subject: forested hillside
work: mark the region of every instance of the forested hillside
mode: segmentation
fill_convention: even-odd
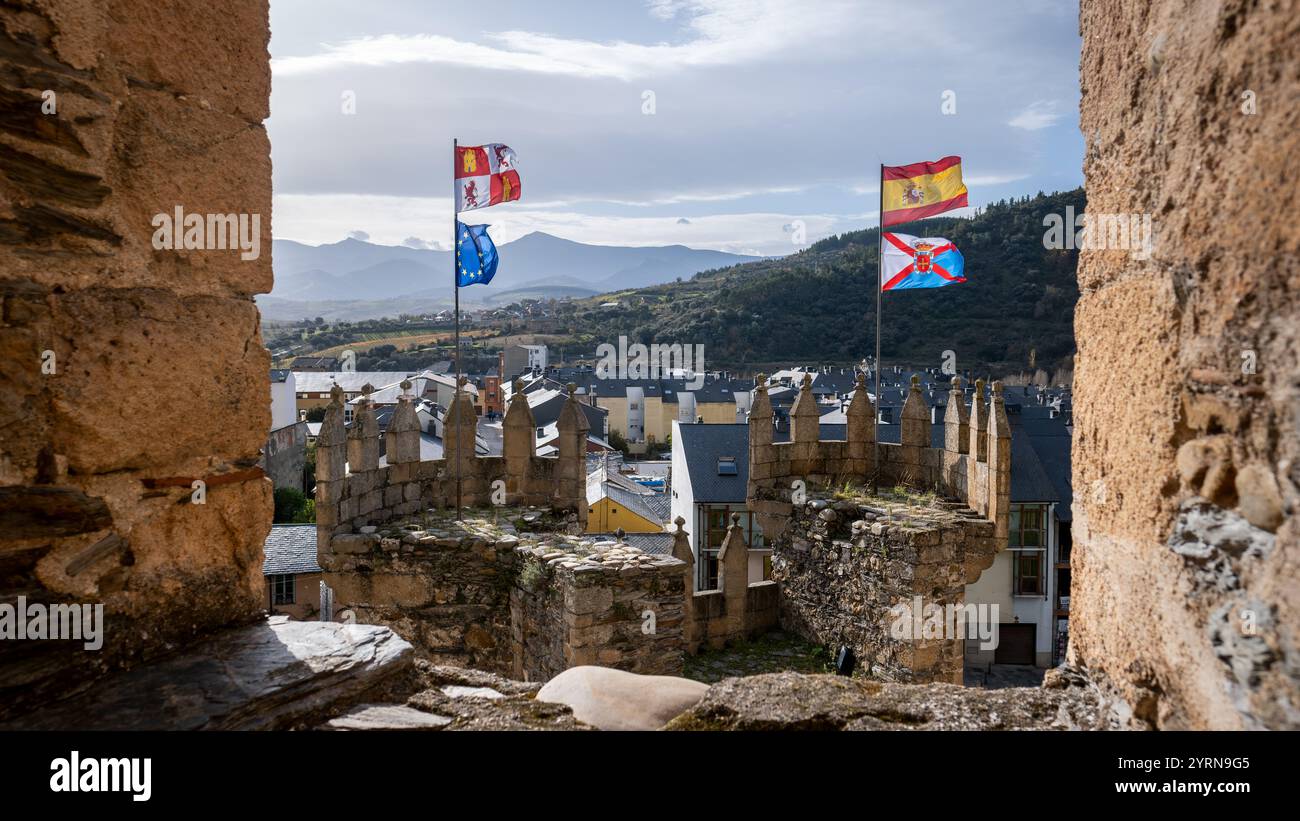
[[[794,255],[703,272],[686,281],[608,294],[573,304],[572,327],[605,340],[623,333],[640,342],[704,344],[708,367],[761,365],[791,361],[853,363],[874,352],[877,231],[875,227],[822,240]],[[1005,372],[1038,367],[1050,371],[1069,366],[1074,350],[1073,311],[1078,295],[1075,274],[1077,251],[1045,249],[1043,217],[1053,213],[1064,216],[1067,204],[1082,212],[1085,194],[1078,189],[992,204],[970,219],[940,218],[890,228],[896,232],[952,239],[965,257],[967,282],[938,289],[898,291],[884,294],[882,352],[885,363],[939,366],[944,350],[956,351],[958,367]],[[613,300],[619,307],[600,307]]]

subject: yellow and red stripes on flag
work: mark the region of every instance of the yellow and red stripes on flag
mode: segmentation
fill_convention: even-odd
[[[924,162],[894,167],[882,167],[882,222],[885,227],[943,213],[956,208],[967,206],[967,189],[962,180],[960,156],[949,156],[934,162]]]

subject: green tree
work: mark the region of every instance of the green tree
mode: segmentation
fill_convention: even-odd
[[[314,521],[314,500],[309,499],[299,489],[288,487],[282,487],[274,490],[274,523],[309,523]]]

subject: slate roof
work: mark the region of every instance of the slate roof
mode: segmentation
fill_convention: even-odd
[[[649,495],[643,496],[640,498],[648,508],[656,514],[656,521],[661,523],[668,522],[671,516],[671,500],[667,494],[663,493],[657,493]]]
[[[665,403],[674,404],[678,401],[677,395],[682,392],[694,393],[696,403],[734,403],[736,392],[747,393],[751,386],[741,380],[723,379],[707,377],[699,388],[692,388],[685,379],[668,378],[652,379],[598,379],[592,374],[586,374],[586,382],[578,381],[578,385],[586,387],[590,393],[598,397],[626,397],[628,388],[641,388],[644,396],[649,398],[660,397]]]
[[[556,391],[548,387],[535,391],[525,391],[536,427],[544,427],[557,423],[561,412],[568,399],[567,391]],[[577,404],[587,418],[590,434],[598,437],[605,431],[605,420],[608,415],[607,409],[592,405],[580,400]]]
[[[648,554],[655,555],[671,555],[674,538],[672,534],[664,532],[662,533],[629,533],[625,535],[624,541],[627,545],[638,548]]]
[[[364,385],[368,383],[377,388],[385,385],[398,384],[404,379],[414,376],[420,372],[386,371],[358,371],[354,372],[338,371],[295,371],[295,387],[297,392],[328,393],[336,382],[346,392],[359,392]]]
[[[748,472],[748,424],[683,424],[675,426],[674,449],[681,448],[684,454],[694,498],[697,503],[741,503],[745,501]],[[737,471],[736,475],[720,476],[716,470],[719,456],[735,457]]]
[[[595,479],[588,482],[586,494],[588,504],[594,504],[606,496],[614,503],[645,520],[652,523],[661,524],[667,520],[667,507],[657,502],[651,503],[651,498],[656,496],[663,497],[665,494],[643,494],[631,491],[614,482]]]
[[[1052,419],[1025,419],[1019,427],[1027,435],[1047,478],[1053,486],[1061,503],[1056,510],[1060,521],[1071,521],[1072,482],[1071,475],[1071,437],[1061,418]]]
[[[317,526],[313,524],[274,524],[264,544],[264,554],[263,575],[299,574],[324,572],[317,562]]]

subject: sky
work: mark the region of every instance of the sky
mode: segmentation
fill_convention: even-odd
[[[273,236],[317,245],[354,237],[388,245],[448,248],[452,232],[451,146],[503,142],[517,153],[522,199],[461,215],[470,223],[488,223],[498,244],[537,230],[593,245],[674,245],[762,255],[787,254],[826,236],[877,224],[879,168],[961,155],[972,209],[999,199],[1081,186],[1083,143],[1078,126],[1078,8],[1076,0],[622,0],[483,2],[412,0],[271,0],[273,90],[268,124],[274,170]]]

